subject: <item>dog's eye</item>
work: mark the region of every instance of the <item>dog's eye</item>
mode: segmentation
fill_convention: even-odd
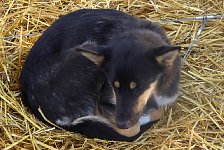
[[[117,81],[115,81],[114,84],[115,87],[118,88],[120,87],[120,83]]]
[[[130,84],[130,89],[132,89],[136,88],[137,84],[137,83],[132,81]]]

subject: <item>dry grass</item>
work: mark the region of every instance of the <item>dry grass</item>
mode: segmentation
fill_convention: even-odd
[[[68,149],[224,149],[224,44],[224,21],[220,19],[208,21],[201,35],[194,46],[183,67],[181,83],[181,95],[176,103],[166,109],[166,116],[151,129],[136,141],[131,143],[121,142],[112,142],[94,139],[87,139],[78,134],[67,132],[47,126],[35,119],[33,115],[27,112],[21,101],[18,79],[21,67],[28,52],[33,44],[40,35],[39,33],[43,31],[55,21],[58,17],[75,10],[82,8],[111,8],[118,9],[138,17],[157,21],[163,19],[178,19],[208,14],[224,14],[224,0],[218,0],[126,0],[94,0],[90,1],[84,0],[31,0],[6,0],[0,2],[0,79],[0,149],[61,149],[59,150]],[[182,56],[196,33],[200,25],[201,21],[185,21],[182,23],[162,23],[167,31],[169,37],[173,43],[181,44],[183,48]],[[25,34],[35,34],[33,37],[22,36]],[[14,36],[19,35],[14,38],[1,38],[8,36]]]

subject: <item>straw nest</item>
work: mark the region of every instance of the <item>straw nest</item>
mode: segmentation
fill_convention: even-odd
[[[42,0],[37,1],[23,0],[0,1],[0,79],[0,149],[70,149],[224,149],[224,43],[224,21],[221,19],[209,20],[201,35],[195,44],[182,68],[181,89],[181,94],[176,103],[166,108],[166,113],[164,117],[135,142],[130,143],[124,142],[117,142],[94,139],[87,139],[78,134],[64,131],[47,126],[36,119],[33,115],[28,112],[21,102],[21,98],[18,78],[23,63],[31,47],[45,29],[61,16],[78,9],[83,8],[111,8],[118,9],[138,17],[150,20],[158,21],[164,19],[178,19],[210,14],[222,14],[224,11],[224,4],[223,0],[137,0],[94,0],[90,1],[84,0],[50,0],[46,1]],[[166,30],[169,37],[174,44],[179,44],[183,47],[181,55],[183,56],[194,36],[197,32],[202,21],[185,21],[181,23],[166,22],[161,24]],[[31,36],[23,36],[27,34],[35,34]]]

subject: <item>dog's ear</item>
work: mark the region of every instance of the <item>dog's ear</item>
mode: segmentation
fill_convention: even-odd
[[[105,58],[105,52],[103,51],[106,51],[106,47],[104,46],[98,45],[95,43],[87,42],[89,43],[83,43],[83,44],[76,47],[75,49],[78,51],[84,56],[93,62],[97,65],[101,65]]]
[[[164,46],[157,48],[154,50],[153,51],[155,60],[160,64],[164,66],[171,66],[176,58],[178,57],[181,47],[179,46]]]

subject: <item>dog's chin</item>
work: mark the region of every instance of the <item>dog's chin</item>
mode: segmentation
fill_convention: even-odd
[[[136,135],[140,132],[140,124],[138,121],[137,123],[129,128],[125,129],[115,128],[116,131],[120,134],[127,137],[132,137]]]

